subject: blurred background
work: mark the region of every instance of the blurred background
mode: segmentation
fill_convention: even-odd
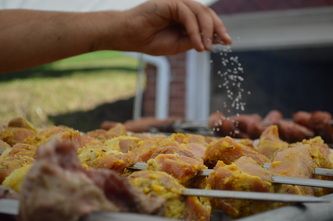
[[[151,116],[162,119],[173,115],[190,121],[206,121],[211,113],[217,110],[225,112],[224,104],[227,94],[226,89],[218,86],[223,83],[217,72],[225,69],[222,63],[221,48],[217,47],[212,52],[198,53],[194,51],[167,57],[155,57],[144,55],[109,51],[97,52],[74,57],[20,72],[0,75],[0,124],[4,123],[15,116],[22,116],[39,126],[54,124],[63,124],[85,131],[97,128],[105,120],[118,121],[123,122],[130,119]],[[243,96],[247,106],[242,113],[258,113],[262,115],[273,109],[278,109],[288,117],[294,112],[300,110],[312,111],[323,110],[333,113],[333,103],[331,102],[333,73],[333,0],[219,0],[201,1],[208,5],[220,15],[234,39],[234,43],[228,56],[237,57],[244,70],[244,90],[252,92]],[[67,1],[63,0],[52,1],[42,0],[0,0],[0,8],[26,8],[47,10],[76,11],[92,11],[112,9],[127,9],[144,1],[133,0],[96,0],[92,1],[80,0]],[[239,114],[240,110],[232,109],[230,114]]]

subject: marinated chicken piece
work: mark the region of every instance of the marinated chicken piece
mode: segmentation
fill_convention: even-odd
[[[271,164],[270,170],[272,174],[276,175],[293,177],[306,178],[312,178],[315,165],[311,157],[311,154],[308,147],[301,143],[297,143],[288,148],[281,151],[277,152]],[[304,195],[313,195],[313,189],[309,187],[305,187],[289,185],[281,185],[281,187],[276,191],[284,193],[290,193]]]
[[[187,197],[186,202],[186,212],[185,210],[186,215],[184,216],[186,216],[185,220],[190,221],[210,221],[211,219],[211,212],[212,210],[211,205],[209,199],[200,197]]]
[[[138,147],[141,140],[139,138],[131,136],[121,136],[110,139],[104,141],[105,145],[106,145],[113,148],[115,150],[125,153],[127,153]]]
[[[0,140],[2,140],[12,146],[18,143],[32,143],[29,141],[35,139],[36,135],[37,135],[35,131],[30,129],[15,127],[7,127],[0,130]]]
[[[149,160],[148,163],[148,169],[158,171],[163,171],[171,175],[177,179],[181,183],[185,185],[186,184],[202,170],[206,168],[203,163],[203,160],[199,159],[192,158],[187,156],[174,154],[160,154],[154,158]]]
[[[188,134],[177,133],[170,135],[170,138],[176,141],[181,144],[181,146],[177,148],[183,149],[185,148],[186,149],[192,153],[195,158],[199,159],[203,159],[205,153],[206,147],[207,146],[209,142],[208,141],[204,136],[192,134]]]
[[[209,175],[207,182],[208,186],[212,189],[223,190],[244,191],[257,192],[273,192],[274,189],[270,181],[270,173],[264,169],[255,161],[252,158],[243,156],[230,165],[227,165],[220,160],[214,168],[214,172]],[[213,208],[220,209],[224,211],[228,215],[234,218],[245,216],[264,211],[273,208],[279,204],[273,203],[245,200],[234,200],[230,199],[226,200],[218,199],[212,199]]]
[[[85,171],[86,175],[102,190],[109,201],[116,205],[120,212],[132,212],[148,214],[155,214],[160,213],[164,201],[162,198],[153,196],[147,196],[140,191],[140,189],[136,188],[130,184],[127,178],[123,177],[116,173],[110,170],[100,169],[94,170]]]
[[[152,158],[152,156],[156,156],[161,153],[179,153],[184,154],[189,156],[193,156],[189,149],[184,149],[181,144],[176,141],[175,140],[168,137],[153,137],[151,138],[147,138],[143,139],[140,141],[138,146],[132,150],[133,153],[136,157],[136,161],[139,162],[145,162]]]
[[[0,141],[0,156],[1,156],[3,152],[11,147],[9,144],[1,140]]]
[[[98,129],[96,130],[90,131],[86,133],[89,136],[100,140],[104,140],[107,139],[107,130],[102,129]]]
[[[57,134],[60,134],[66,132],[79,132],[74,130],[68,127],[62,126],[51,126],[46,128],[41,129],[38,133],[39,137],[44,138],[45,140]]]
[[[19,172],[21,168],[31,164],[34,160],[39,145],[33,145],[21,143],[17,143],[11,148],[7,148],[5,152],[1,155],[0,160],[0,182],[4,182],[2,181],[15,170],[18,169]],[[95,143],[96,145],[96,140],[91,140],[94,138],[90,138],[84,135],[81,136],[80,133],[72,129],[67,128],[63,127],[50,127],[52,128],[42,130],[38,135],[39,139],[37,143],[41,143],[46,142],[53,136],[57,135],[62,137],[62,138],[71,140],[75,145],[77,149],[83,145]],[[105,161],[101,161],[100,164],[110,166],[112,159],[105,159]],[[127,165],[122,166],[120,165],[117,167],[115,162],[114,164],[114,168],[125,168]],[[19,187],[19,183],[15,184],[11,181],[11,185],[15,185],[17,189]],[[11,176],[16,179],[18,178],[17,173],[15,173]],[[118,157],[115,161],[119,161]]]
[[[267,157],[250,147],[237,142],[233,139],[229,137],[226,137],[222,138],[217,141],[210,143],[207,148],[204,159],[206,165],[210,167],[214,167],[217,162],[218,161],[222,161],[226,164],[230,164],[239,158],[243,156],[247,156],[250,157],[260,164],[264,164],[265,162],[269,162],[269,159]]]
[[[34,161],[36,153],[37,148],[38,147],[27,144],[17,144],[12,147],[13,148],[8,148],[0,157],[0,183],[2,183],[6,177],[10,174],[15,170],[24,166],[29,165]]]
[[[176,144],[178,145],[170,146],[166,146],[158,147],[155,149],[154,149],[153,153],[152,153],[150,158],[154,158],[161,154],[175,154],[192,158],[200,159],[202,158],[197,158],[187,146],[180,144]]]
[[[250,175],[259,177],[263,180],[269,182],[271,181],[271,173],[266,169],[262,167],[264,166],[259,165],[256,161],[249,157],[245,156],[236,160],[234,163],[240,170]]]
[[[271,170],[273,173],[286,176],[293,176],[297,177],[306,178],[312,177],[312,173],[315,166],[308,148],[301,143],[297,143],[288,148],[281,151],[277,152],[273,160],[274,165],[272,165]]]
[[[27,121],[25,119],[18,117],[20,118],[15,118],[10,121],[9,122],[7,126],[0,127],[0,140],[1,140],[7,143],[11,146],[12,146],[18,143],[22,143],[33,144],[34,141],[37,140],[37,132],[35,128]]]
[[[211,210],[210,203],[206,198],[189,197],[187,198],[181,195],[184,189],[184,187],[174,178],[168,174],[164,172],[158,171],[139,171],[131,174],[128,178],[131,184],[137,187],[143,191],[146,195],[151,196],[158,196],[164,199],[163,209],[161,215],[171,218],[180,219],[184,219],[188,221],[203,221],[210,220],[210,214]]]
[[[32,142],[36,139],[37,133],[36,129],[32,126],[29,122],[22,118],[15,118],[9,122],[7,126],[0,128],[0,140],[2,140],[12,146],[18,143],[23,143],[32,144]]]
[[[203,159],[205,155],[206,150],[206,146],[209,144],[205,145],[197,143],[190,143],[185,146],[191,151],[191,152],[194,156],[195,158],[199,159]]]
[[[21,117],[18,117],[13,119],[8,122],[8,127],[23,128],[25,128],[31,130],[36,131],[36,130],[32,124],[30,122],[25,119]]]
[[[104,210],[107,211],[119,211],[115,205],[108,201],[104,194],[86,175],[80,167],[78,160],[75,157],[75,150],[71,143],[66,142],[55,139],[43,146],[40,150],[38,160],[33,166],[31,170],[28,174],[22,186],[22,190],[20,202],[20,219],[23,221],[61,220],[70,221],[79,220],[80,217],[94,211]]]
[[[267,127],[260,137],[259,142],[256,148],[257,151],[261,153],[267,157],[271,160],[272,160],[276,152],[288,148],[289,144],[281,140],[279,137],[278,127],[274,125],[272,126]]]
[[[31,168],[31,164],[29,164],[17,169],[16,169],[7,176],[2,183],[3,186],[11,189],[17,192],[20,192],[22,184],[26,175],[30,169]]]
[[[174,143],[174,138],[171,134],[171,138],[166,138],[160,141],[158,145],[158,147],[154,149],[153,153],[151,154],[151,158],[153,158],[158,155],[161,154],[175,154],[182,155],[190,157],[193,157],[197,159],[202,159],[204,156],[206,149],[207,144],[206,143],[204,144],[201,139],[201,142],[194,142],[194,140],[188,140],[188,142],[184,141],[185,142],[178,142]]]
[[[145,194],[149,196],[158,196],[164,199],[163,208],[162,212],[164,216],[172,218],[177,218],[179,219],[184,218],[185,212],[185,198],[181,194],[184,188],[177,180],[168,174],[164,172],[158,171],[139,171],[131,174],[128,178],[130,183],[141,190]]]
[[[148,197],[144,195],[130,185],[126,178],[122,177],[111,170],[86,170],[81,167],[79,160],[76,156],[76,145],[73,140],[58,136],[53,139],[39,148],[38,155],[38,159],[32,167],[23,184],[20,202],[20,220],[24,221],[55,220],[73,221],[77,220],[81,217],[94,211],[127,211],[147,213],[155,213],[160,209],[162,201],[157,198]]]
[[[100,129],[93,131],[88,132],[87,135],[98,139],[103,140],[109,139],[120,136],[126,136],[127,134],[127,132],[125,126],[122,124],[118,123],[114,125],[115,126],[107,130],[101,129]]]
[[[184,144],[188,144],[192,143],[203,144],[203,145],[207,144],[207,142],[204,136],[193,134],[192,134],[175,133],[170,136],[171,140],[172,139],[179,143]]]
[[[303,140],[302,143],[306,145],[309,149],[309,151],[314,162],[316,167],[326,168],[330,169],[333,168],[333,163],[330,158],[331,151],[328,145],[326,144],[325,143],[321,137],[315,137],[315,138],[307,140]]]
[[[113,146],[101,145],[89,145],[78,149],[78,157],[83,165],[83,166],[87,167],[98,168],[103,168],[115,170],[119,172],[123,172],[125,168],[131,166],[134,162],[134,157],[131,152],[127,153],[123,153],[119,151],[113,149]]]

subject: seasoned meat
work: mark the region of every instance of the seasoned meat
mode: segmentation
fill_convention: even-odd
[[[148,213],[157,211],[161,206],[161,201],[150,198],[144,195],[132,187],[125,178],[110,170],[94,169],[88,171],[82,168],[76,154],[77,148],[71,139],[57,136],[50,141],[39,148],[38,155],[38,159],[32,167],[23,184],[20,202],[20,217],[22,221],[55,220],[77,220],[82,216],[94,211],[127,211]]]
[[[297,143],[289,148],[283,150],[276,153],[276,154],[271,165],[270,170],[274,175],[286,176],[304,178],[311,178],[313,175],[313,171],[315,167],[315,164],[312,159],[308,147],[301,143]],[[284,193],[289,193],[305,195],[313,195],[313,189],[308,187],[295,186],[289,185],[281,185],[281,187],[276,191]]]
[[[286,140],[290,142],[295,142],[300,141],[303,139],[305,139],[310,138],[314,136],[314,133],[310,130],[305,127],[289,121],[282,120],[278,122],[279,131],[282,139]]]
[[[184,188],[177,180],[168,174],[164,172],[156,171],[139,171],[131,174],[128,178],[131,184],[138,188],[145,194],[149,196],[158,196],[164,199],[162,214],[167,217],[174,218],[184,218],[185,205],[183,196],[181,194]]]
[[[217,162],[218,161],[222,161],[226,164],[230,164],[239,158],[243,156],[247,156],[250,157],[260,164],[262,164],[269,161],[267,157],[248,146],[242,144],[236,141],[230,137],[225,137],[209,144],[206,151],[204,160],[206,165],[210,167],[214,167]]]
[[[129,177],[128,176],[130,183],[142,190],[146,195],[151,196],[158,196],[164,199],[162,214],[163,215],[170,218],[180,219],[184,219],[188,221],[204,221],[209,220],[210,216],[211,209],[209,201],[207,199],[194,197],[189,197],[187,198],[181,195],[184,188],[177,180],[168,174],[164,172],[156,171],[140,171],[132,173]]]
[[[300,112],[296,112],[293,116],[293,121],[298,124],[299,124],[308,128],[310,128],[310,121],[312,114],[308,112],[302,111],[298,111]]]
[[[188,221],[210,221],[211,219],[211,209],[212,211],[211,205],[209,199],[200,197],[187,197],[186,202],[186,212],[185,210],[186,215],[184,216],[186,216],[185,220]]]
[[[17,144],[12,147],[13,148],[8,148],[0,157],[0,183],[2,183],[6,177],[16,169],[32,164],[34,160],[36,153],[37,147],[32,145],[26,144]]]
[[[18,143],[29,143],[30,139],[34,139],[36,136],[36,132],[33,130],[24,128],[14,127],[9,127],[1,129],[0,130],[0,140],[2,140],[12,146]]]
[[[134,163],[134,157],[131,152],[127,153],[123,153],[119,151],[114,150],[112,146],[108,146],[104,144],[100,144],[98,145],[89,145],[78,149],[78,156],[82,164],[87,167],[98,168],[104,168],[111,169],[116,171],[121,172],[126,168],[130,166]]]
[[[140,213],[151,214],[158,213],[163,202],[164,201],[160,198],[152,196],[148,197],[143,194],[139,189],[133,188],[127,179],[112,171],[108,170],[100,170],[94,170],[86,171],[87,176],[103,191],[108,200],[117,206],[120,211],[127,212],[136,212]]]
[[[307,140],[303,140],[302,143],[308,148],[312,158],[317,168],[318,167],[326,168],[330,169],[333,168],[333,163],[330,158],[331,151],[328,145],[326,144],[325,143],[322,138],[318,137],[315,137],[315,138]]]
[[[75,149],[71,143],[57,139],[53,140],[41,147],[39,153],[38,160],[33,166],[31,170],[28,174],[23,184],[20,200],[20,218],[22,221],[63,220],[68,221],[77,220],[82,216],[94,211],[102,210],[111,211],[118,211],[117,207],[106,199],[103,193],[83,171],[75,154]]]
[[[282,141],[279,137],[278,127],[274,125],[272,126],[267,127],[260,137],[259,142],[256,148],[257,151],[261,153],[267,157],[271,160],[272,160],[276,152],[284,149],[288,148],[288,143]]]
[[[202,170],[206,168],[203,163],[203,160],[175,154],[159,154],[158,156],[148,161],[148,169],[153,170],[166,172],[174,177],[179,180],[179,182],[185,185],[186,184]]]
[[[207,183],[209,187],[213,189],[224,190],[244,191],[259,192],[273,192],[273,187],[270,181],[270,173],[264,169],[255,161],[251,158],[245,156],[240,158],[234,163],[227,165],[220,160],[214,168],[214,172],[209,175]],[[247,200],[234,200],[212,199],[213,208],[221,209],[230,216],[235,218],[249,215],[267,210],[276,206],[278,204],[263,202],[258,202]]]
[[[27,165],[21,167],[14,170],[6,177],[2,183],[3,186],[11,189],[17,192],[18,194],[21,190],[21,187],[24,180],[27,174],[31,167],[31,164],[27,164]]]
[[[29,122],[25,119],[21,117],[18,117],[13,119],[8,122],[8,127],[21,128],[25,128],[31,130],[36,131],[36,130],[30,122]]]
[[[0,156],[1,156],[3,152],[11,147],[8,143],[5,142],[0,139]]]

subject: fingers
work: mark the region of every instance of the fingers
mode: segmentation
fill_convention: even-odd
[[[214,29],[214,23],[213,18],[210,13],[209,9],[203,5],[191,0],[192,1],[183,1],[183,2],[186,6],[190,8],[195,15],[200,29],[202,43],[204,44],[206,50],[210,50],[212,44]]]
[[[199,27],[201,34],[201,40],[204,45],[206,50],[210,50],[213,43],[213,39],[218,39],[221,41],[218,43],[231,44],[231,38],[227,32],[225,27],[223,23],[213,10],[195,1],[188,1],[186,0],[182,2],[196,15],[196,16]],[[215,32],[216,36],[213,36]]]
[[[183,4],[179,4],[179,12],[178,14],[180,22],[182,22],[192,43],[194,47],[197,51],[202,51],[204,50],[204,46],[202,42],[200,34],[200,30],[197,22],[192,22],[195,21],[196,21],[196,17],[194,13],[187,7]]]
[[[214,31],[216,35],[218,42],[215,43],[221,43],[221,40],[224,44],[228,45],[232,43],[232,40],[230,36],[227,31],[223,22],[218,16],[212,9],[209,9],[210,12],[213,18],[214,24]]]

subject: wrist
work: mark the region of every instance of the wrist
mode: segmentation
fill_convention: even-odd
[[[90,40],[90,51],[105,50],[126,50],[124,43],[126,36],[127,29],[125,12],[117,11],[108,11],[106,12],[97,12],[87,13],[85,16],[85,23],[90,27],[85,27],[88,33]]]

